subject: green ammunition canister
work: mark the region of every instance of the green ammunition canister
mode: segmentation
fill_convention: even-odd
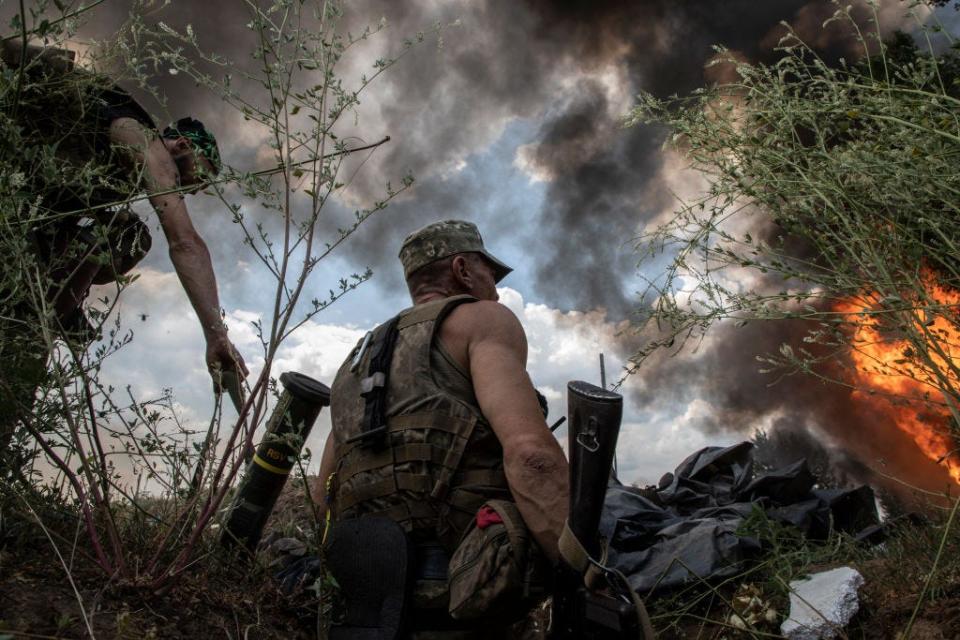
[[[279,377],[284,390],[267,424],[266,432],[246,470],[233,502],[227,513],[221,543],[229,547],[239,543],[254,552],[278,497],[322,408],[330,404],[330,388],[314,379],[296,372],[285,372]]]

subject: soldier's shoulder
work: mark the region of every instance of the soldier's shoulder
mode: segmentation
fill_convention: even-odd
[[[506,306],[498,301],[486,300],[475,300],[468,304],[460,304],[455,311],[462,311],[475,316],[510,319],[516,320],[516,315]]]
[[[519,320],[512,310],[499,302],[487,300],[476,300],[469,304],[461,304],[451,312],[448,320],[456,325],[460,325],[462,329],[471,333],[486,333],[491,331],[498,332],[507,330],[512,331],[522,330]]]

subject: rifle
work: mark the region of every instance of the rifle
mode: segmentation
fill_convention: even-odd
[[[599,526],[622,416],[622,396],[583,381],[573,381],[568,384],[568,446],[570,482],[570,504],[568,521],[559,541],[561,560],[556,575],[550,638],[554,640],[612,640],[626,638],[654,638],[653,631],[642,603],[629,586],[621,573],[604,566],[606,556],[604,546],[598,535]]]

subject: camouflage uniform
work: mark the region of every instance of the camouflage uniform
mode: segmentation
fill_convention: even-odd
[[[448,558],[481,505],[489,499],[511,499],[503,467],[503,452],[498,439],[477,404],[468,372],[463,371],[444,350],[437,339],[442,321],[458,306],[476,301],[471,296],[456,296],[415,306],[399,313],[396,342],[386,378],[386,434],[383,447],[370,447],[355,439],[365,428],[363,391],[371,354],[363,351],[362,340],[341,366],[331,389],[332,430],[337,461],[332,504],[333,518],[342,520],[366,516],[384,516],[400,524],[416,546],[418,558],[439,556],[443,576],[418,575],[412,601],[413,632],[407,637],[421,639],[514,638],[507,627],[472,629],[449,618],[444,558]],[[406,276],[429,263],[455,254],[471,252],[482,254],[494,268],[497,281],[511,270],[485,250],[476,226],[464,221],[446,221],[427,226],[406,239],[399,254]]]

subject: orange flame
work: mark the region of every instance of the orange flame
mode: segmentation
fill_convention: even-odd
[[[944,390],[960,390],[960,381],[956,373],[960,360],[960,292],[938,285],[930,271],[925,269],[923,276],[925,299],[918,301],[913,311],[897,313],[904,323],[898,329],[890,326],[892,314],[875,313],[878,309],[888,306],[875,294],[862,294],[837,303],[834,308],[854,327],[852,359],[856,367],[854,396],[871,402],[877,396],[888,399],[889,414],[901,430],[910,435],[921,451],[930,459],[945,465],[954,480],[960,484],[960,458],[956,443],[949,430],[952,420]],[[922,332],[929,348],[925,350],[926,362],[917,356],[910,342],[903,336],[907,330]]]

